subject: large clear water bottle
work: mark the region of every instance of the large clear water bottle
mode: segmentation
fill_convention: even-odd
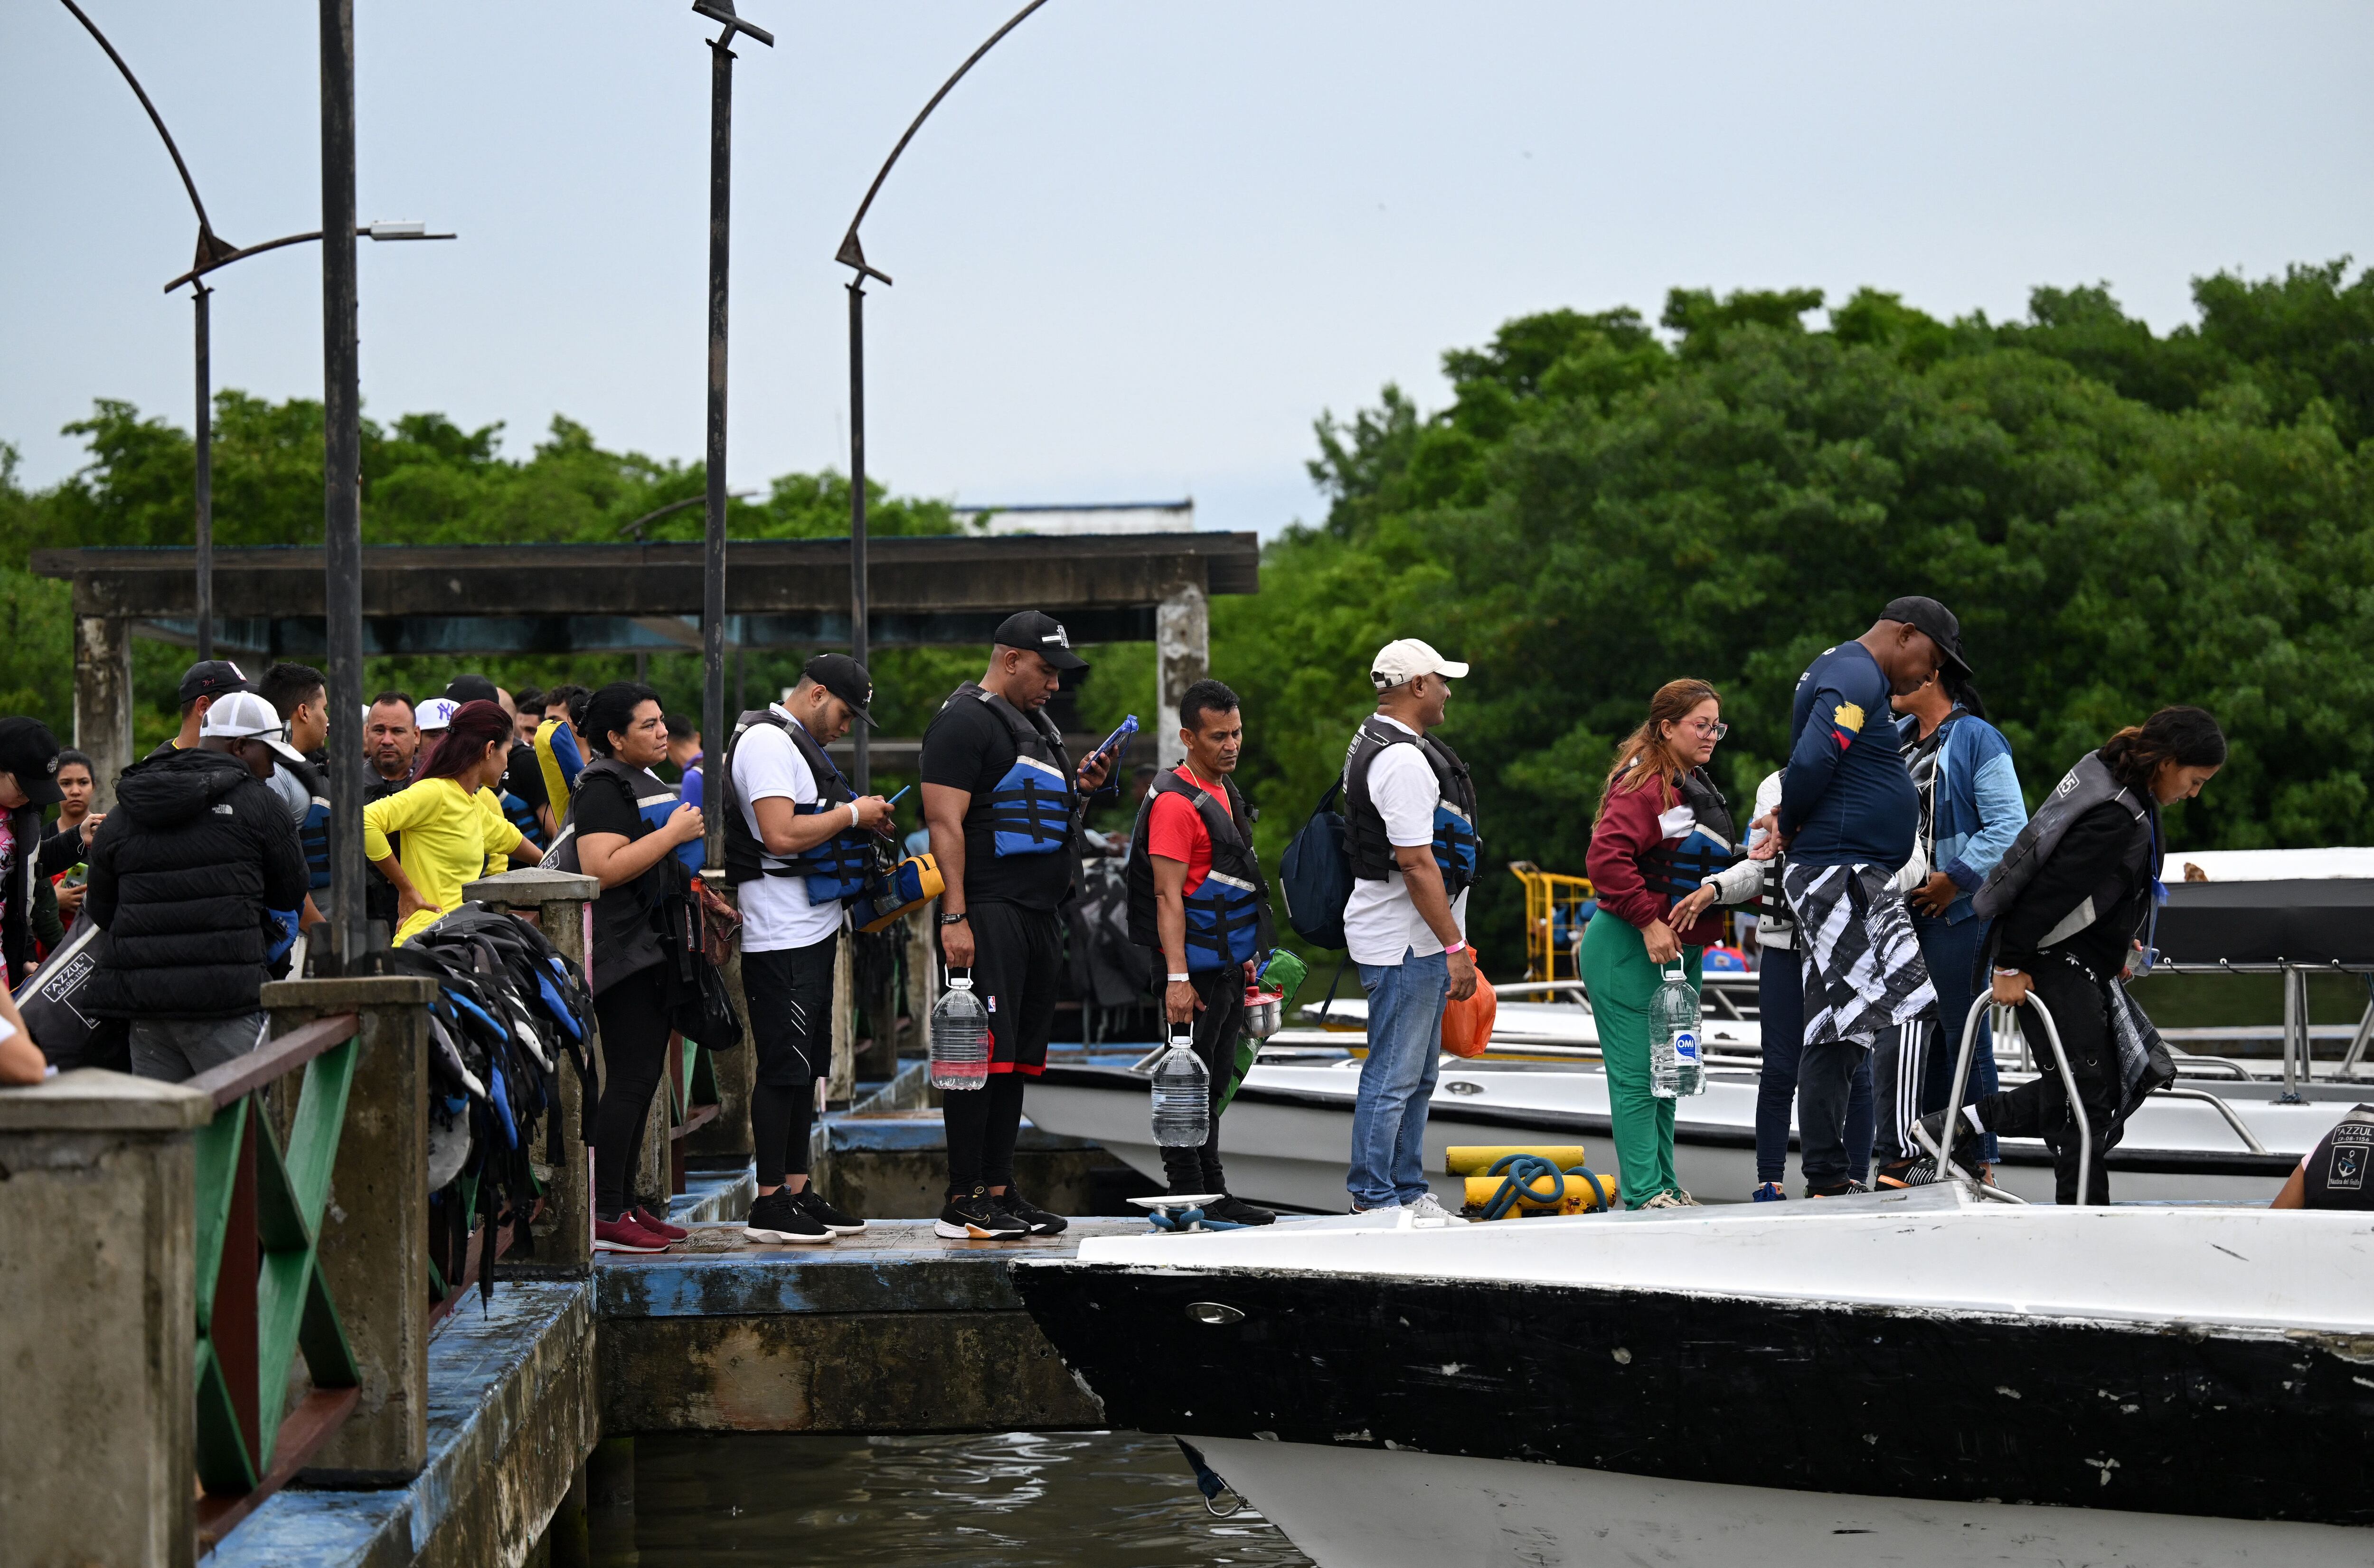
[[[1688,982],[1686,971],[1678,965],[1666,971],[1651,1004],[1651,1093],[1656,1097],[1672,1099],[1701,1094],[1706,1086],[1701,1054],[1703,1036],[1699,996]]]
[[[933,1007],[928,1028],[931,1086],[946,1090],[979,1090],[985,1086],[989,1062],[989,1030],[986,1009],[973,991],[970,969],[949,972],[948,989]]]
[[[1156,1144],[1168,1147],[1200,1147],[1208,1141],[1210,1130],[1210,1082],[1207,1069],[1193,1051],[1192,1024],[1174,1024],[1171,1027],[1169,1047],[1155,1065],[1152,1087],[1152,1129]]]

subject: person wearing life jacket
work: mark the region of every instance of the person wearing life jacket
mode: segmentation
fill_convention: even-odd
[[[856,723],[870,724],[871,681],[864,665],[841,653],[810,658],[787,701],[740,715],[729,742],[717,809],[724,813],[726,881],[736,888],[742,924],[742,973],[757,1062],[751,1106],[758,1194],[746,1220],[745,1238],[758,1243],[822,1243],[863,1230],[865,1223],[828,1202],[810,1181],[810,1143],[818,1080],[829,1072],[836,962],[847,900],[861,891],[875,864],[875,846],[892,823],[890,805],[879,795],[859,797],[825,752]]]
[[[561,822],[566,818],[579,776],[586,765],[585,750],[578,725],[592,694],[582,685],[560,685],[544,693],[546,719],[537,728],[530,746],[546,793],[543,808],[549,839],[557,840]]]
[[[2304,1155],[2270,1204],[2273,1209],[2374,1210],[2374,1105],[2357,1104]]]
[[[1210,1075],[1210,1132],[1201,1148],[1162,1148],[1166,1178],[1173,1194],[1223,1194],[1205,1212],[1239,1224],[1268,1224],[1275,1214],[1228,1194],[1219,1152],[1219,1119],[1235,1071],[1245,990],[1255,981],[1260,959],[1275,945],[1268,887],[1250,841],[1255,814],[1231,779],[1241,755],[1243,726],[1239,697],[1223,683],[1209,678],[1191,685],[1180,698],[1181,740],[1187,756],[1180,767],[1154,778],[1130,838],[1124,879],[1130,940],[1159,952],[1167,977],[1162,994],[1167,1023],[1193,1024],[1194,1049]]]
[[[2105,1157],[2121,1120],[2150,1084],[2151,1071],[2123,1063],[2119,1036],[2149,1030],[2122,984],[2147,942],[2164,890],[2158,878],[2165,847],[2163,808],[2195,796],[2227,760],[2227,741],[2213,716],[2197,707],[2162,708],[2139,726],[2123,728],[2071,770],[2024,826],[1973,902],[1979,914],[1992,919],[1992,999],[2004,1006],[2025,1006],[2032,994],[2050,1010],[2093,1134],[2088,1192],[2076,1191],[2080,1147],[2063,1084],[2039,1020],[2023,1020],[2042,1070],[2028,1084],[1983,1096],[1953,1117],[1955,1159],[1980,1134],[2042,1138],[2054,1151],[2058,1203],[2110,1201]],[[1930,1146],[1944,1144],[1950,1111],[1945,1107],[1922,1119]]]
[[[329,790],[312,759],[323,751],[328,735],[326,680],[319,669],[284,661],[267,667],[253,688],[283,719],[288,746],[304,759],[277,761],[270,785],[290,806],[309,868],[309,889],[300,926],[306,930],[327,919],[334,907]]]
[[[1425,1123],[1439,1070],[1442,1014],[1447,1001],[1474,996],[1477,975],[1464,938],[1466,895],[1475,877],[1481,849],[1474,786],[1464,763],[1433,733],[1445,720],[1451,682],[1469,673],[1468,663],[1448,660],[1423,640],[1403,638],[1384,646],[1369,664],[1378,708],[1354,732],[1345,763],[1346,853],[1355,879],[1342,919],[1346,949],[1367,996],[1367,1045],[1355,1101],[1347,1185],[1356,1212],[1408,1210],[1425,1218],[1454,1218],[1430,1191],[1422,1168]]]
[[[944,1110],[949,1167],[947,1200],[934,1227],[940,1237],[1011,1239],[1062,1231],[1064,1219],[1029,1202],[1013,1183],[1013,1160],[1027,1080],[1043,1072],[1064,953],[1060,907],[1074,895],[1077,869],[1077,819],[1082,792],[1100,789],[1112,764],[1110,755],[1093,756],[1075,771],[1046,708],[1066,672],[1087,669],[1060,623],[1039,612],[1020,612],[1001,623],[984,675],[956,688],[925,729],[919,769],[930,848],[944,882],[938,930],[944,962],[951,970],[970,970],[974,993],[987,1010],[992,1052],[984,1088],[947,1092]]]
[[[1705,883],[1736,860],[1735,828],[1726,802],[1706,769],[1723,733],[1720,694],[1704,680],[1669,681],[1653,694],[1646,720],[1627,738],[1607,775],[1586,860],[1599,909],[1584,928],[1579,964],[1600,1036],[1623,1199],[1629,1210],[1698,1206],[1673,1171],[1675,1101],[1651,1093],[1651,1002],[1673,965],[1679,964],[1694,990],[1700,985],[1703,949],[1722,940],[1722,919],[1708,912],[1717,895]]]

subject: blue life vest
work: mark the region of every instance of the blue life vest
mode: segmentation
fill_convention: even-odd
[[[1374,714],[1357,729],[1348,750],[1345,774],[1346,850],[1355,875],[1362,880],[1383,881],[1397,868],[1393,847],[1369,790],[1369,776],[1377,757],[1392,744],[1414,744],[1436,777],[1439,798],[1434,813],[1432,848],[1449,895],[1454,897],[1475,881],[1481,841],[1475,824],[1476,798],[1467,767],[1449,747],[1432,735],[1416,735]]]
[[[1035,710],[1027,717],[1006,699],[968,681],[949,700],[970,697],[986,705],[1002,719],[1014,737],[1017,756],[1002,778],[972,809],[986,813],[997,858],[1049,854],[1070,848],[1074,798],[1072,766],[1052,721]]]
[[[304,789],[309,798],[307,809],[298,825],[300,841],[308,870],[310,889],[319,891],[331,886],[334,864],[329,826],[331,804],[318,773],[309,765],[294,763],[283,758],[275,765],[288,772]]]
[[[499,794],[499,804],[505,819],[521,833],[524,840],[540,850],[544,848],[542,840],[542,825],[534,808],[521,798],[506,790]]]
[[[1681,838],[1663,840],[1637,858],[1645,886],[1651,892],[1676,899],[1696,891],[1705,880],[1728,868],[1741,857],[1733,839],[1735,828],[1725,799],[1703,768],[1695,768],[1680,778],[1680,804],[1691,809],[1695,824]]]
[[[766,855],[763,844],[745,820],[733,781],[734,760],[744,735],[757,725],[782,731],[806,764],[817,787],[816,802],[793,804],[797,817],[845,813],[857,793],[804,725],[777,707],[743,713],[730,740],[716,807],[725,813],[727,881],[737,885],[760,875],[802,877],[812,906],[857,897],[877,872],[879,837],[865,828],[845,827],[808,848],[779,860]]]
[[[1154,802],[1164,793],[1185,797],[1197,812],[1211,843],[1211,867],[1203,881],[1183,897],[1186,965],[1191,974],[1241,965],[1275,945],[1268,889],[1251,844],[1236,824],[1257,819],[1229,779],[1221,780],[1229,801],[1226,810],[1205,791],[1181,778],[1173,771],[1157,775],[1134,828],[1124,876],[1130,938],[1140,945],[1159,949],[1152,862],[1147,844]]]

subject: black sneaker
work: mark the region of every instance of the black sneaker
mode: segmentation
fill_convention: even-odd
[[[847,1235],[858,1234],[866,1228],[866,1222],[840,1210],[823,1199],[812,1185],[792,1197],[792,1202],[800,1211],[836,1235]]]
[[[1851,1179],[1830,1187],[1817,1188],[1809,1183],[1805,1190],[1806,1198],[1813,1199],[1867,1194],[1871,1189],[1862,1182]]]
[[[1892,1164],[1882,1168],[1875,1175],[1874,1187],[1883,1190],[1903,1189],[1933,1184],[1939,1179],[1933,1161],[1914,1160]]]
[[[1940,1109],[1919,1118],[1919,1141],[1934,1154],[1944,1153],[1956,1176],[1974,1181],[1980,1179],[1970,1156],[1980,1136],[1969,1127],[1967,1116],[1954,1115]],[[1953,1148],[1949,1151],[1945,1148],[1950,1122]],[[1936,1169],[1938,1162],[1932,1161],[1932,1169]]]
[[[802,1211],[791,1194],[780,1189],[758,1196],[753,1202],[746,1221],[745,1237],[752,1242],[777,1244],[809,1244],[831,1242],[834,1233]]]
[[[1020,1193],[1018,1188],[1009,1185],[1005,1192],[993,1197],[992,1200],[1009,1215],[1024,1223],[1032,1235],[1051,1235],[1060,1234],[1068,1228],[1067,1219],[1033,1204]]]
[[[1217,1202],[1206,1205],[1205,1211],[1207,1216],[1225,1222],[1243,1225],[1267,1225],[1275,1223],[1276,1218],[1275,1211],[1251,1204],[1232,1195],[1224,1195]]]
[[[998,1199],[991,1197],[985,1186],[978,1185],[968,1193],[951,1196],[934,1224],[934,1235],[944,1239],[1019,1240],[1030,1235],[1027,1223],[1006,1211]]]

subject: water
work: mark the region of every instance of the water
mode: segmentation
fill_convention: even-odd
[[[594,1562],[666,1568],[763,1562],[829,1568],[877,1564],[911,1568],[1310,1568],[1310,1561],[1250,1506],[1227,1520],[1208,1515],[1189,1468],[1173,1440],[1129,1432],[859,1438],[771,1435],[641,1437],[636,1439],[633,1552],[614,1518],[593,1515]]]
[[[1655,1097],[1673,1098],[1702,1094],[1706,1083],[1699,1048],[1702,1035],[1702,1016],[1698,993],[1688,983],[1685,972],[1677,968],[1667,972],[1651,1002],[1651,1093]]]
[[[973,993],[970,977],[950,977],[949,989],[934,1006],[928,1024],[931,1085],[945,1090],[978,1090],[985,1084],[989,1052],[987,1013],[981,1000]]]
[[[1157,1064],[1152,1076],[1151,1121],[1154,1142],[1164,1147],[1199,1148],[1209,1140],[1210,1081],[1208,1071],[1192,1049],[1192,1036],[1174,1030],[1171,1045]]]

